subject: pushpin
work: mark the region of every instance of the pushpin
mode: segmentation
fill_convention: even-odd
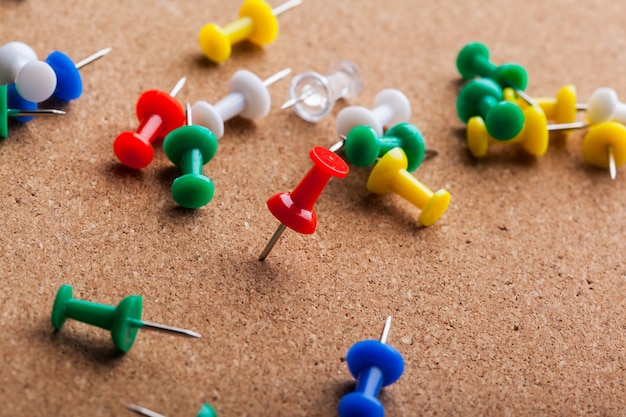
[[[466,133],[467,144],[470,151],[474,157],[485,157],[489,144],[500,143],[512,144],[519,143],[530,154],[538,157],[544,155],[548,149],[549,139],[546,115],[539,107],[533,106],[527,106],[524,112],[524,125],[519,134],[512,139],[504,142],[494,139],[487,131],[485,123],[481,117],[473,117],[468,121]]]
[[[165,417],[165,416],[143,407],[131,404],[127,404],[126,408],[138,414],[143,415],[149,417]],[[217,414],[213,407],[205,403],[201,407],[196,417],[217,417]]]
[[[112,48],[105,48],[95,53],[75,64],[68,56],[59,51],[54,51],[46,58],[45,62],[48,63],[55,73],[57,80],[56,87],[51,97],[65,101],[71,101],[79,98],[82,93],[82,79],[78,70],[83,67],[101,58],[111,52]],[[35,104],[21,98],[15,89],[8,89],[9,103],[15,103],[21,107],[18,108],[36,108]],[[30,121],[33,117],[21,117],[16,119],[19,122],[24,123]],[[24,102],[32,103],[32,105],[25,104]]]
[[[344,108],[339,113],[336,120],[336,130],[339,135],[347,136],[351,129],[360,125],[372,127],[378,136],[382,136],[384,126],[391,126],[408,121],[411,116],[411,106],[409,101],[405,95],[400,91],[395,89],[384,89],[377,94],[374,101],[374,108],[370,110],[364,107],[358,106],[352,106]]]
[[[205,127],[192,125],[191,107],[187,103],[187,125],[175,129],[166,136],[163,143],[163,149],[169,160],[182,170],[183,175],[175,179],[172,185],[172,195],[175,201],[183,207],[193,209],[201,207],[211,201],[214,193],[214,186],[212,181],[203,175],[202,167],[212,159],[218,147],[218,141],[214,134]]]
[[[199,40],[200,46],[205,56],[215,63],[221,63],[227,60],[231,55],[232,45],[247,40],[259,46],[263,46],[274,42],[278,35],[279,30],[277,16],[302,3],[303,0],[289,0],[272,10],[271,6],[262,0],[245,0],[239,11],[239,19],[222,28],[214,23],[210,23],[202,27],[199,33]]]
[[[391,324],[391,317],[387,317],[380,340],[364,340],[356,343],[348,351],[346,359],[350,372],[357,381],[355,392],[343,396],[339,403],[338,410],[339,417],[383,417],[385,413],[384,408],[378,397],[379,393],[382,388],[392,384],[400,378],[404,371],[404,360],[399,351],[386,344]]]
[[[587,122],[577,122],[549,125],[548,128],[551,131],[559,131],[569,129],[578,129],[585,128],[591,125],[614,120],[622,123],[626,123],[626,104],[619,102],[617,94],[613,89],[602,87],[595,90],[590,97],[586,105],[578,105],[579,107],[586,106],[586,116]]]
[[[0,85],[0,138],[8,138],[8,119],[11,117],[25,116],[40,115],[65,115],[64,111],[53,109],[43,109],[21,110],[8,108],[7,95],[7,85]]]
[[[53,93],[56,87],[57,79],[55,72],[48,63],[38,60],[36,53],[30,46],[20,42],[9,42],[0,48],[0,84],[10,84],[15,83],[18,93],[25,99],[32,102],[41,102],[49,98]]]
[[[237,116],[248,119],[263,118],[269,113],[271,102],[268,87],[290,74],[291,68],[282,70],[263,81],[257,76],[248,70],[239,70],[234,74],[229,83],[229,94],[214,105],[212,105],[205,101],[198,101],[192,106],[193,118],[193,124],[203,126],[212,131],[218,139],[224,135],[224,123]]]
[[[584,155],[586,159],[590,164],[604,169],[608,168],[612,180],[615,180],[617,168],[626,163],[626,127],[619,122],[609,121],[592,125],[584,136],[582,146]]]
[[[185,113],[182,107],[175,98],[187,79],[183,76],[169,94],[159,90],[149,90],[143,93],[139,98],[136,105],[136,113],[140,124],[136,132],[124,132],[117,137],[114,143],[114,152],[121,163],[131,168],[138,169],[143,168],[151,162],[154,156],[154,150],[152,144],[157,138],[162,138],[175,129],[183,125],[185,121]]]
[[[425,153],[425,147],[423,138],[421,133],[415,125],[408,123],[401,123],[390,128],[384,135],[379,137],[371,127],[367,126],[358,126],[352,129],[347,135],[344,146],[344,151],[349,162],[362,167],[369,166],[375,163],[377,159],[392,149],[398,147],[402,148],[406,155],[408,163],[407,171],[412,172],[417,169],[424,159]]]
[[[347,164],[335,153],[323,147],[315,146],[308,154],[315,164],[291,193],[287,192],[278,193],[269,198],[267,202],[268,209],[281,223],[269,241],[259,257],[259,261],[264,261],[267,256],[287,227],[292,229],[301,234],[310,234],[314,233],[317,223],[316,215],[313,206],[331,177],[344,178],[349,172]]]
[[[295,106],[295,111],[303,120],[314,123],[319,121],[329,113],[338,99],[343,98],[352,98],[360,93],[362,86],[360,71],[357,65],[350,61],[342,60],[336,64],[332,70],[325,76],[313,71],[304,72],[294,77],[290,86],[290,99],[281,106],[283,110]]]
[[[433,224],[445,213],[450,201],[450,194],[445,189],[441,189],[434,193],[407,171],[408,162],[404,151],[400,148],[394,148],[387,152],[374,167],[367,181],[367,190],[373,193],[382,194],[393,192],[399,195],[417,207],[421,209],[419,220],[422,225],[429,226]]]
[[[485,122],[489,134],[498,140],[509,140],[518,135],[524,124],[524,116],[522,110],[515,104],[509,101],[504,101],[502,89],[492,80],[485,78],[480,78],[468,82],[461,90],[458,95],[456,105],[459,118],[466,124],[471,117],[477,116],[481,116]]]
[[[488,78],[494,80],[502,88],[509,87],[513,88],[520,97],[530,105],[536,105],[535,101],[529,96],[524,91],[527,85],[528,79],[526,70],[520,65],[512,63],[506,63],[499,66],[495,65],[489,60],[490,54],[488,48],[483,44],[477,42],[473,42],[464,46],[457,56],[456,65],[459,72],[464,79],[470,79],[478,76]]]
[[[54,303],[51,320],[54,328],[60,330],[65,322],[69,318],[105,329],[110,330],[114,345],[123,352],[128,352],[132,346],[139,328],[176,334],[188,337],[201,338],[200,334],[189,330],[158,324],[141,320],[142,310],[142,297],[138,295],[127,296],[115,307],[76,299],[72,298],[72,286],[63,284],[58,291]]]

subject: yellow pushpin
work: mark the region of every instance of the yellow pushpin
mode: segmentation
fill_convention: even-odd
[[[393,148],[382,157],[374,167],[367,181],[367,190],[373,193],[382,194],[394,192],[422,210],[419,219],[420,223],[426,226],[432,225],[445,213],[450,201],[450,194],[445,189],[441,189],[434,193],[407,171],[408,161],[404,151],[400,148]]]
[[[278,35],[279,30],[277,16],[302,3],[303,0],[288,0],[274,9],[263,0],[245,0],[239,11],[239,19],[223,27],[210,23],[202,27],[199,33],[199,40],[200,46],[205,56],[215,63],[221,63],[227,60],[231,55],[232,45],[247,40],[257,45],[262,46],[274,42]]]
[[[611,121],[597,124],[591,126],[585,135],[582,143],[583,149],[583,153],[587,161],[592,165],[609,170],[611,179],[615,180],[617,168],[626,163],[626,127],[620,123]]]

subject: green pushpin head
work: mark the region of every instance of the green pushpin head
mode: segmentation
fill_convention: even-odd
[[[139,406],[131,404],[127,404],[126,408],[138,414],[149,417],[166,417],[164,416],[144,407]],[[217,413],[211,405],[205,403],[201,407],[198,412],[197,417],[217,417]]]
[[[69,318],[105,329],[110,330],[114,344],[120,351],[127,352],[131,348],[134,342],[139,328],[169,332],[192,337],[202,337],[197,333],[183,329],[147,322],[141,320],[142,310],[142,298],[138,295],[132,295],[123,299],[117,307],[74,299],[71,285],[62,285],[58,291],[53,306],[51,318],[52,326],[59,331],[65,322]]]
[[[44,115],[62,115],[66,113],[60,110],[52,109],[17,110],[8,108],[8,100],[7,85],[0,85],[0,138],[8,138],[8,121],[9,117]]]
[[[411,172],[418,168],[424,159],[425,147],[422,135],[418,128],[414,125],[410,123],[401,123],[394,126],[390,129],[380,138],[371,127],[365,126],[358,126],[352,129],[348,134],[345,141],[344,148],[347,159],[352,163],[358,166],[368,166],[373,165],[377,158],[381,157],[393,148],[399,147],[403,149],[407,157],[408,163],[407,171]]]
[[[502,88],[511,87],[515,89],[523,91],[527,85],[528,79],[526,70],[518,64],[508,63],[498,66],[489,61],[489,49],[483,43],[473,42],[464,46],[457,56],[456,65],[459,72],[464,79],[470,79],[478,76],[492,79],[498,83]]]
[[[182,170],[183,174],[175,180],[172,186],[172,194],[175,201],[183,207],[194,209],[204,206],[213,199],[214,189],[213,182],[202,173],[202,167],[214,157],[218,146],[217,138],[209,129],[198,125],[187,125],[174,130],[167,135],[163,143],[163,148],[169,160]]]
[[[503,101],[503,96],[502,89],[492,80],[485,78],[480,78],[468,82],[461,90],[457,98],[457,112],[460,119],[466,124],[471,117],[478,116],[482,117],[489,133],[495,139],[504,141],[509,140],[517,136],[523,127],[524,123],[524,116],[522,110],[514,103],[507,101]]]

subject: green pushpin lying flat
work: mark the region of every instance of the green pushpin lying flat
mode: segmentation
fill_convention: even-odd
[[[132,295],[124,298],[117,307],[74,299],[72,295],[72,286],[63,284],[58,290],[53,307],[51,320],[54,328],[60,330],[65,322],[69,318],[111,331],[113,342],[118,349],[124,352],[128,352],[132,346],[139,328],[172,333],[189,337],[201,338],[200,334],[189,330],[148,322],[141,320],[142,310],[142,297],[138,295]]]
[[[166,136],[163,143],[163,148],[169,160],[182,170],[183,175],[177,178],[172,185],[172,194],[175,201],[183,207],[194,209],[204,206],[213,199],[214,185],[210,179],[203,175],[203,165],[209,162],[217,152],[218,141],[215,135],[208,129],[199,125],[191,125],[192,116],[189,103],[186,107],[187,119],[187,125],[177,128]]]
[[[135,413],[149,417],[166,417],[162,415],[146,408],[131,404],[127,404],[126,407],[130,410],[135,412]],[[205,403],[201,407],[196,417],[217,417],[217,414],[213,408],[213,407]]]
[[[7,89],[7,84],[3,85],[0,85],[0,138],[8,138],[8,119],[11,117],[45,115],[65,115],[64,111],[53,109],[42,109],[26,110],[10,109],[8,108]]]
[[[478,78],[467,83],[460,91],[456,102],[458,117],[466,124],[472,116],[480,116],[484,120],[487,130],[492,137],[498,140],[509,140],[518,135],[524,125],[524,115],[519,106],[509,101],[503,100],[503,92],[496,82],[487,78]]]

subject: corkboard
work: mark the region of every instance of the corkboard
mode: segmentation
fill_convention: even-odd
[[[43,57],[57,49],[78,60],[105,46],[115,48],[109,56],[81,70],[86,90],[80,99],[63,107],[68,115],[11,126],[10,137],[0,142],[1,281],[0,306],[0,414],[8,416],[124,416],[124,403],[137,403],[168,416],[195,416],[201,403],[210,402],[221,416],[334,416],[339,398],[354,387],[344,356],[354,342],[379,336],[386,315],[394,316],[389,342],[403,354],[407,365],[403,377],[380,395],[388,416],[455,415],[621,415],[624,411],[626,235],[626,171],[620,170],[614,183],[604,171],[588,166],[581,153],[582,132],[553,143],[544,157],[535,160],[513,146],[491,149],[487,158],[478,161],[469,156],[454,105],[460,82],[453,62],[462,45],[476,39],[489,45],[495,62],[513,61],[524,65],[530,74],[529,94],[549,97],[564,83],[576,84],[582,102],[598,86],[610,86],[626,97],[624,6],[621,2],[373,1],[310,0],[280,17],[281,37],[264,49],[241,44],[228,62],[216,67],[201,57],[196,39],[199,28],[210,20],[225,24],[237,16],[237,1],[154,1],[150,2],[2,0],[0,39],[26,41]],[[178,173],[158,145],[154,162],[140,173],[122,167],[113,156],[112,142],[120,132],[135,128],[134,101],[147,89],[169,90],[182,75],[189,80],[179,96],[180,101],[217,100],[226,93],[228,80],[237,69],[249,69],[264,78],[285,67],[324,72],[337,59],[353,59],[362,68],[364,89],[359,97],[337,105],[330,116],[314,126],[277,107],[287,98],[288,80],[272,86],[273,109],[265,120],[229,122],[215,157],[204,169],[217,186],[213,202],[195,212],[176,207],[169,188]],[[430,229],[418,226],[419,210],[393,195],[373,196],[364,188],[369,169],[352,167],[347,179],[331,181],[315,206],[320,220],[315,235],[303,236],[288,230],[263,264],[256,258],[278,224],[264,205],[274,192],[291,190],[311,166],[309,148],[334,144],[334,117],[347,104],[371,105],[378,90],[389,87],[401,88],[413,104],[413,121],[440,156],[423,164],[414,174],[432,189],[447,188],[453,196],[447,214]],[[144,319],[194,329],[205,337],[196,341],[142,330],[131,352],[117,355],[107,332],[70,320],[61,332],[53,333],[49,316],[56,291],[62,283],[72,284],[77,298],[113,304],[128,294],[144,295]]]

